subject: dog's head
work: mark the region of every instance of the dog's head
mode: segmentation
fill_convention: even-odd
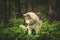
[[[29,14],[23,14],[23,15],[25,19],[25,21],[28,25],[30,22],[30,18],[31,18]]]
[[[25,19],[27,20],[31,19],[31,16],[28,14],[23,14]]]

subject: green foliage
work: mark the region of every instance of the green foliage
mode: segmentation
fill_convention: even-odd
[[[60,29],[59,31],[60,27],[60,21],[55,21],[50,24],[48,24],[47,20],[45,23],[44,21],[42,28],[41,27],[40,32],[41,40],[60,40],[60,35],[59,37],[60,33]]]
[[[7,28],[2,30],[0,34],[0,37],[3,39],[7,39],[7,38],[11,40],[12,39],[16,39],[21,37],[21,39],[24,35],[25,37],[25,33],[22,28],[14,27],[10,28]]]
[[[16,18],[12,19],[11,18],[10,23],[13,24],[14,26],[18,26],[24,23],[24,20],[22,19],[14,19]]]
[[[11,27],[13,28],[10,27],[0,30],[0,39],[3,40],[8,40],[6,39],[13,40],[60,40],[60,21],[55,21],[50,24],[49,25],[47,21],[46,21],[44,22],[43,23],[43,24],[39,32],[39,37],[37,37],[34,35],[28,35],[26,30],[25,32],[23,29],[24,28],[18,27],[20,28],[16,27]],[[23,25],[22,24],[22,26],[23,26]]]

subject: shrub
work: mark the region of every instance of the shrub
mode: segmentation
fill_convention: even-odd
[[[10,24],[14,26],[18,26],[24,23],[24,20],[22,19],[17,19],[13,18],[15,19],[10,19]]]
[[[24,31],[23,28],[21,28],[23,25],[21,27],[17,28],[19,27],[10,27],[0,30],[0,40],[8,40],[6,39],[11,40],[60,40],[60,21],[55,21],[50,24],[49,25],[47,21],[46,21],[42,23],[44,24],[43,25],[39,32],[39,37],[37,37],[34,35],[29,35],[28,36],[27,31]]]
[[[60,21],[55,21],[50,24],[49,25],[47,21],[45,22],[44,22],[39,34],[40,34],[41,40],[60,40],[60,35],[59,37],[60,33],[60,31],[59,33],[60,29],[59,31],[60,27]]]
[[[7,28],[3,30],[2,31],[0,34],[1,38],[4,39],[17,39],[18,37],[22,37],[26,34],[25,33],[22,28],[14,27],[10,28]]]

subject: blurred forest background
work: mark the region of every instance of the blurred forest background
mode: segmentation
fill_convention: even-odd
[[[0,40],[60,40],[60,8],[59,4],[60,4],[59,0],[0,0]],[[23,14],[27,12],[35,12],[43,22],[43,24],[41,30],[39,32],[39,37],[35,37],[34,35],[30,35],[30,36],[21,28],[19,28],[19,25],[25,25],[24,18]]]

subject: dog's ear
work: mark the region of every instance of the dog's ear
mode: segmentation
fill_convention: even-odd
[[[23,16],[31,16],[28,14],[23,14]]]

